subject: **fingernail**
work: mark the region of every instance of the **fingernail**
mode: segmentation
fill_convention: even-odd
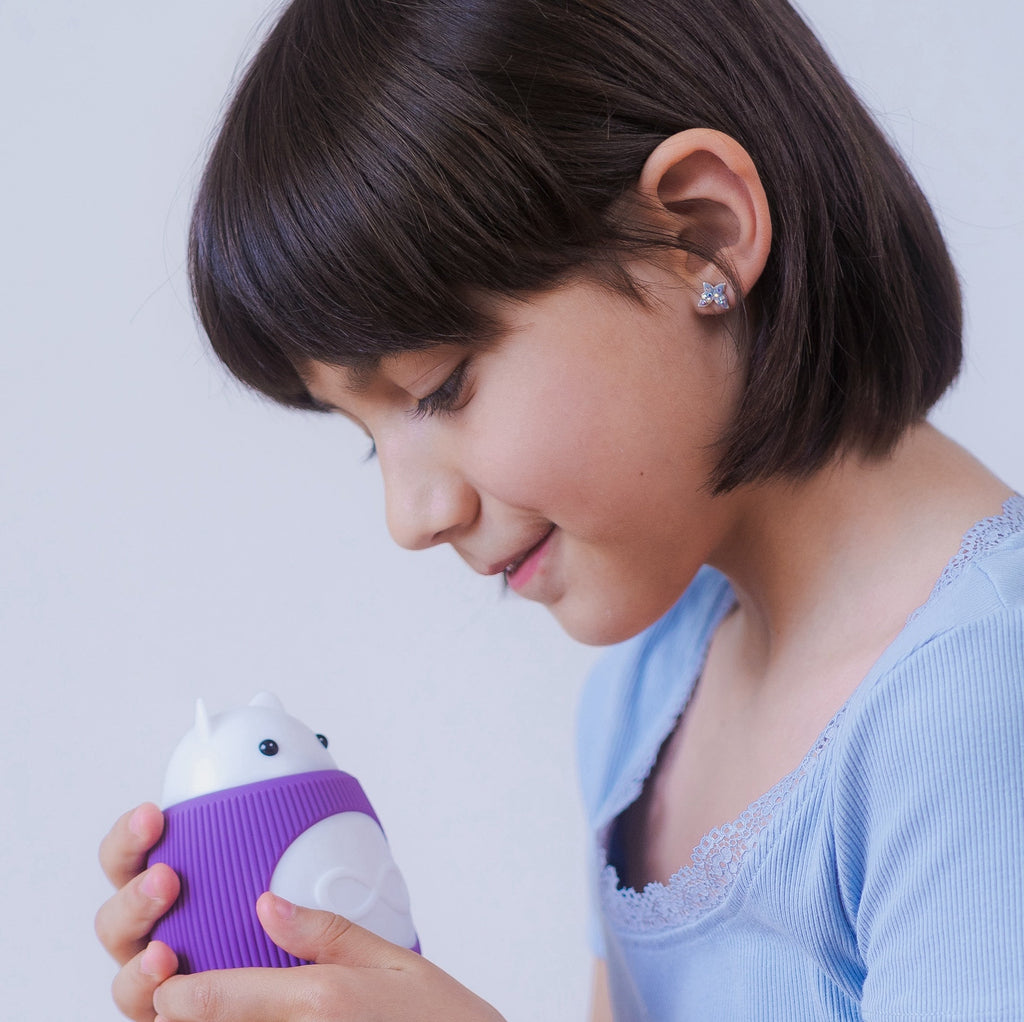
[[[272,895],[273,899],[273,908],[276,915],[282,920],[289,920],[293,918],[296,912],[296,906],[290,902],[276,895]]]
[[[163,978],[159,971],[157,962],[158,952],[154,948],[153,943],[149,943],[140,960],[140,970],[145,976],[158,981]]]
[[[140,806],[132,815],[129,820],[129,829],[133,835],[141,839],[144,838],[142,822],[142,807]]]
[[[163,901],[163,895],[159,888],[158,880],[151,870],[145,873],[140,883],[139,888],[144,895],[154,901]]]

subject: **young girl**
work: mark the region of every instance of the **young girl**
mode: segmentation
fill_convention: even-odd
[[[924,420],[960,366],[960,310],[956,277],[930,210],[906,169],[786,0],[295,0],[245,74],[212,153],[194,213],[190,261],[196,303],[215,350],[237,377],[283,404],[344,414],[371,438],[384,476],[389,530],[410,550],[449,542],[471,567],[546,605],[570,634],[588,643],[617,644],[589,683],[581,710],[580,763],[593,840],[595,1019],[1022,1018],[1024,1010],[1024,500]],[[98,933],[122,967],[114,997],[129,1017],[148,1020],[497,1019],[496,1012],[427,961],[333,918],[262,896],[258,912],[270,935],[315,967],[176,976],[173,951],[145,936],[179,891],[170,870],[141,866],[163,823],[148,805],[116,824],[101,854],[117,892],[98,914]]]

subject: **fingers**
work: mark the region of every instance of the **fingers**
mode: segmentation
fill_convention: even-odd
[[[102,868],[115,888],[121,888],[144,868],[148,852],[160,837],[164,827],[163,816],[158,807],[151,803],[144,803],[135,809],[124,814],[101,842],[99,857]]]
[[[163,863],[144,871],[147,854],[162,834],[164,825],[163,815],[153,803],[145,803],[121,817],[101,843],[100,860],[103,870],[118,890],[98,911],[95,921],[96,932],[101,942],[116,961],[123,966],[142,951],[148,935],[157,921],[170,907],[179,894],[180,883],[173,871]]]
[[[504,1022],[498,1012],[442,971],[412,952],[403,952],[413,959],[409,968],[358,968],[329,964],[282,968],[225,970],[170,977],[156,989],[153,999],[158,1022],[345,1022],[379,1022],[398,1019],[420,1022]]]
[[[267,891],[257,902],[257,914],[266,932],[276,944],[297,957],[321,964],[327,963],[361,967],[394,969],[420,962],[421,957],[382,938],[340,916],[328,912],[298,907]]]
[[[180,890],[180,882],[173,870],[163,863],[145,870],[147,854],[163,832],[163,816],[156,805],[146,803],[122,816],[101,843],[99,860],[104,871],[117,890],[96,914],[95,928],[100,941],[121,966],[112,986],[113,999],[121,1011],[136,1022],[154,1022],[153,995],[158,986],[177,970],[177,958],[170,948],[159,942],[147,943],[147,937],[157,921],[173,904]]]
[[[295,906],[267,892],[256,903],[261,922],[273,940],[290,953],[318,964],[290,969],[241,969],[212,971],[167,979],[152,995],[161,1022],[277,1022],[281,1020],[364,1019],[383,1016],[380,1009],[401,990],[412,990],[406,966],[423,970],[425,963],[421,956],[393,944],[334,914]]]
[[[152,998],[158,986],[176,971],[178,962],[174,952],[165,944],[154,941],[127,963],[118,973],[112,986],[113,999],[121,1012],[136,1022],[151,1022],[156,1017]]]
[[[157,987],[152,997],[158,1022],[361,1022],[404,1019],[419,1022],[503,1022],[500,1015],[489,1005],[418,954],[395,945],[333,914],[297,907],[267,892],[260,898],[256,908],[267,933],[287,951],[317,963],[291,968],[221,970],[171,977]]]
[[[293,968],[215,970],[184,976],[173,976],[157,988],[153,997],[158,1019],[168,1022],[281,1022],[285,1020],[359,1019],[372,1017],[356,1007],[359,992],[352,989],[341,969],[311,965]]]
[[[165,914],[177,898],[181,883],[173,870],[164,863],[156,863],[152,868],[132,878],[101,906],[95,918],[96,933],[104,947],[120,965],[124,965],[142,950],[149,934],[158,920]]]

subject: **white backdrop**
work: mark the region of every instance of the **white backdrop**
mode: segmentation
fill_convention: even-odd
[[[0,667],[4,706],[0,846],[2,1014],[13,1020],[110,1019],[110,965],[92,937],[92,915],[107,889],[95,861],[97,841],[120,811],[159,792],[163,763],[202,693],[214,711],[238,704],[265,687],[280,692],[290,710],[330,736],[340,763],[361,777],[384,822],[413,894],[414,912],[427,954],[518,1021],[581,1018],[587,981],[581,829],[572,756],[573,704],[594,651],[574,645],[539,611],[470,574],[448,550],[409,555],[389,545],[375,468],[359,464],[364,441],[343,422],[277,411],[231,385],[205,352],[188,309],[182,269],[185,222],[201,153],[242,53],[253,44],[267,1],[0,0],[0,316],[3,358],[0,379]],[[900,143],[938,209],[966,284],[969,353],[964,378],[935,419],[1018,487],[1024,486],[1020,385],[1024,358],[1015,312],[1024,243],[1021,44],[1024,14],[1012,0],[930,0],[807,0],[804,6],[840,62]]]

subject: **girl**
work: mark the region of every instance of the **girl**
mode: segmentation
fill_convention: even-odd
[[[410,550],[448,542],[475,569],[546,605],[573,637],[615,647],[590,681],[581,710],[580,763],[593,840],[595,1019],[1009,1018],[1024,1013],[1024,692],[1024,500],[924,420],[960,366],[960,312],[956,277],[930,210],[908,172],[786,0],[295,0],[247,70],[211,155],[194,212],[190,263],[196,303],[215,350],[238,378],[286,405],[341,413],[366,432],[381,462],[391,535]],[[162,825],[151,805],[121,819],[101,852],[118,893],[99,911],[98,933],[122,967],[114,987],[119,1007],[135,1020],[496,1019],[496,1012],[431,964],[334,918],[262,896],[259,916],[274,940],[315,967],[176,977],[173,951],[144,937],[179,891],[173,873],[140,868]]]

